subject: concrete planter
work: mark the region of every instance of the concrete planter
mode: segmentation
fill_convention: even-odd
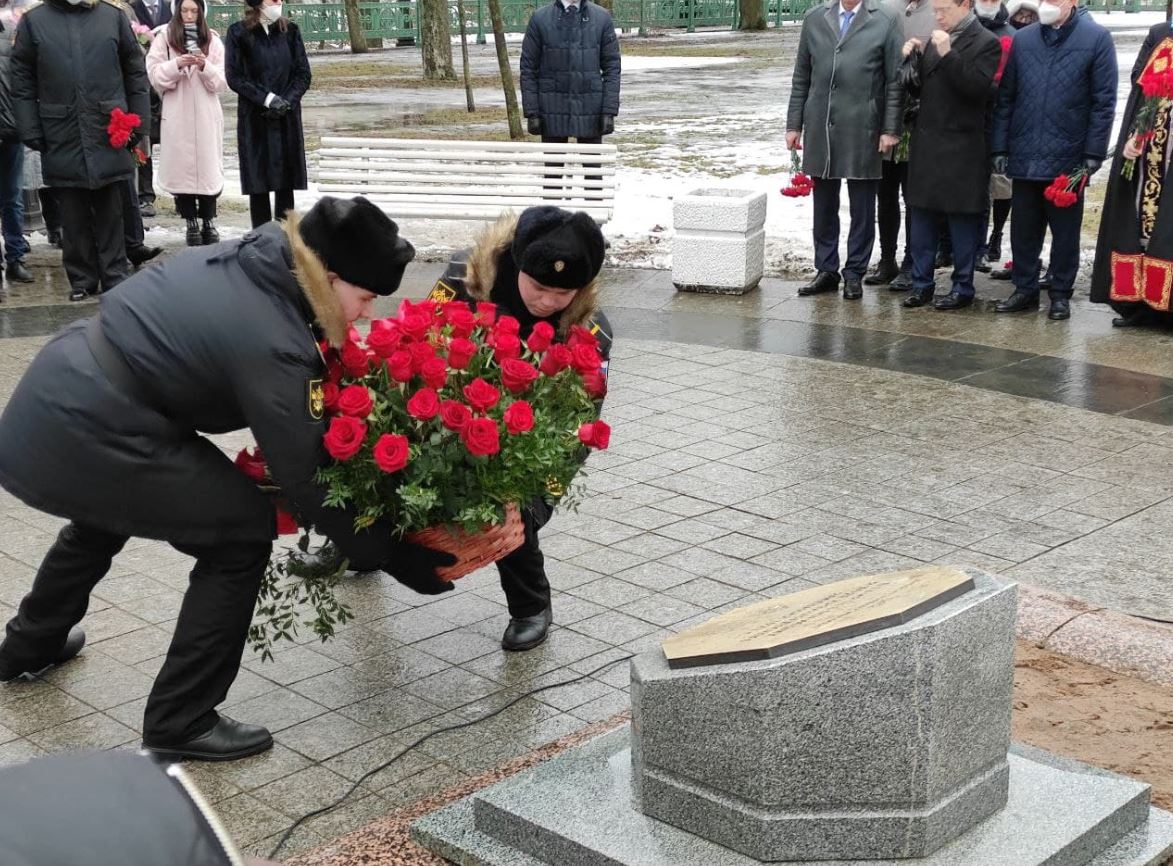
[[[738,189],[707,188],[696,190],[675,200],[673,210],[675,233],[672,278],[677,290],[684,291],[741,295],[757,287],[764,270],[766,194]]]

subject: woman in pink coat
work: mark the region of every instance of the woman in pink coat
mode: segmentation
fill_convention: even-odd
[[[173,19],[156,35],[146,60],[149,82],[162,96],[162,128],[158,184],[174,196],[179,214],[187,221],[187,245],[194,246],[219,242],[219,235],[214,223],[217,199],[223,189],[223,114],[218,94],[228,90],[224,70],[224,47],[219,37],[208,28],[204,0],[172,0]]]

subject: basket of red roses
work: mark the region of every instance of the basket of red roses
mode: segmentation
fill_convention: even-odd
[[[395,317],[373,321],[365,338],[353,329],[340,349],[323,349],[328,366],[322,388],[322,408],[329,421],[322,445],[332,460],[318,471],[317,481],[327,489],[326,506],[351,508],[359,531],[385,520],[410,541],[454,553],[459,560],[439,576],[452,581],[496,560],[520,546],[524,537],[519,508],[538,497],[556,498],[573,507],[582,494],[574,483],[587,450],[607,448],[611,429],[596,416],[607,386],[597,340],[587,329],[573,325],[561,341],[548,323],[539,322],[523,342],[518,321],[485,302],[472,309],[463,302],[403,301]]]

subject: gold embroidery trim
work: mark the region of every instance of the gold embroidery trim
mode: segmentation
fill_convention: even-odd
[[[1144,256],[1139,254],[1122,254],[1113,252],[1111,256],[1111,284],[1109,296],[1112,300],[1129,301],[1139,301],[1144,299]],[[1122,287],[1117,279],[1121,266],[1132,265],[1132,287]]]
[[[1145,274],[1146,290],[1144,296],[1144,301],[1155,309],[1162,311],[1168,311],[1170,306],[1171,292],[1173,288],[1173,262],[1160,259],[1145,257]],[[1155,302],[1150,296],[1147,290],[1148,276],[1153,270],[1161,273],[1162,279],[1160,299]]]

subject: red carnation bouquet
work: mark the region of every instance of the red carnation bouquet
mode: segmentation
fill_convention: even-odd
[[[1162,46],[1150,59],[1137,82],[1142,90],[1141,100],[1130,136],[1138,149],[1142,149],[1154,137],[1156,117],[1161,106],[1168,105],[1173,98],[1173,50],[1168,46]],[[1131,180],[1135,172],[1135,159],[1124,159],[1121,170],[1122,176]]]
[[[1057,176],[1044,191],[1044,197],[1058,208],[1065,208],[1074,205],[1086,186],[1089,177],[1088,170],[1081,168],[1073,172]]]
[[[123,111],[116,106],[111,113],[107,129],[108,139],[111,146],[117,149],[130,149],[136,164],[140,166],[146,164],[147,156],[139,146],[130,147],[130,140],[136,129],[140,127],[142,122],[140,117],[136,114]]]
[[[573,325],[565,342],[559,342],[551,325],[539,321],[523,342],[518,321],[484,302],[471,309],[465,302],[403,301],[396,316],[374,321],[365,339],[353,328],[341,349],[323,351],[328,364],[320,402],[329,421],[322,445],[332,460],[318,471],[317,481],[327,488],[326,506],[353,508],[358,531],[385,519],[409,540],[457,554],[458,564],[439,572],[446,579],[456,579],[514,550],[524,538],[519,509],[536,497],[552,497],[574,506],[582,490],[573,484],[588,449],[606,449],[611,428],[597,417],[597,403],[606,393],[605,369],[594,334]],[[263,622],[253,628],[254,647],[268,653],[264,639],[289,631],[285,616],[315,587],[319,616],[313,628],[324,639],[330,636],[339,605],[322,613],[322,602],[333,602],[329,590],[346,568],[326,546],[316,558],[335,566],[325,582],[291,572],[294,556],[272,568],[257,608]],[[263,486],[269,477],[262,467],[242,468]],[[290,599],[290,576],[302,578],[292,583],[303,596]],[[308,551],[307,535],[298,545]],[[255,451],[246,460],[263,460]]]
[[[814,190],[813,180],[801,170],[801,160],[798,149],[790,149],[791,162],[790,171],[790,183],[785,187],[781,189],[781,194],[786,197],[804,197],[810,195]]]

